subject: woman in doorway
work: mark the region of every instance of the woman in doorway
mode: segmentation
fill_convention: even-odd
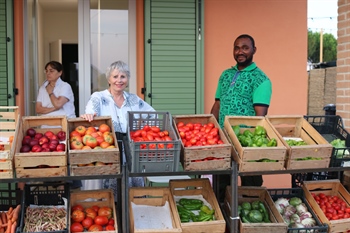
[[[88,102],[85,110],[85,114],[81,115],[81,117],[92,122],[95,116],[111,116],[115,132],[118,140],[119,140],[118,145],[123,157],[122,161],[126,160],[121,141],[126,135],[128,123],[128,111],[156,111],[150,105],[135,94],[130,93],[124,90],[128,87],[130,76],[130,71],[128,65],[122,61],[116,61],[107,68],[106,77],[109,85],[108,89],[93,93]],[[116,197],[117,191],[116,179],[109,179],[104,181],[104,185],[101,181],[95,180],[83,181],[83,189],[90,189],[109,188],[114,190],[114,194]],[[129,187],[138,186],[144,186],[144,180],[140,177],[134,177],[129,179]]]
[[[74,101],[74,97],[71,86],[66,82],[63,81],[61,77],[63,77],[63,68],[62,64],[56,61],[50,61],[45,65],[45,69],[46,79],[42,86],[40,87],[36,103],[36,110],[37,114],[42,115],[64,115],[68,118],[72,118],[76,117],[75,112]]]

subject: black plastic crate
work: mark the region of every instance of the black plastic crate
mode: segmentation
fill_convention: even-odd
[[[340,179],[340,176],[341,178],[343,172],[342,171],[340,172],[322,172],[304,173],[298,173],[292,174],[292,187],[294,188],[301,187],[303,183],[303,181],[320,180],[336,179]]]
[[[11,207],[15,208],[18,204],[21,204],[22,196],[22,191],[19,189],[18,189],[16,184],[14,183],[0,183],[0,211],[6,211]]]
[[[345,140],[346,148],[333,148],[332,156],[330,163],[330,167],[337,167],[350,166],[350,134],[344,129],[341,117],[337,115],[324,115],[310,116],[308,115],[303,117],[324,137],[328,142],[330,142],[336,139]]]
[[[316,226],[312,227],[304,228],[294,228],[288,227],[287,233],[303,233],[308,232],[327,233],[328,231],[328,225],[326,224],[322,224],[313,211],[311,207],[305,199],[303,190],[300,188],[291,188],[289,189],[268,189],[268,191],[273,201],[275,201],[279,198],[283,197],[284,198],[289,199],[293,197],[299,197],[306,206],[308,210],[309,211],[316,222]]]
[[[24,190],[22,202],[21,219],[20,225],[19,232],[29,232],[24,229],[25,225],[26,212],[28,207],[31,206],[49,207],[65,205],[66,203],[66,227],[62,230],[44,230],[41,232],[63,233],[67,233],[69,225],[68,217],[69,195],[69,183],[44,183],[42,184],[26,184]],[[40,232],[39,230],[34,232]],[[43,221],[43,218],[40,219]],[[44,224],[44,222],[41,223]]]

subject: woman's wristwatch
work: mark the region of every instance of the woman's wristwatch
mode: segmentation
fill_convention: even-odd
[[[52,97],[50,96],[54,94],[54,93],[50,93],[49,96],[50,97]]]

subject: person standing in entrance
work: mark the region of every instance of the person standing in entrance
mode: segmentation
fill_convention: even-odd
[[[270,103],[272,92],[272,83],[265,73],[253,62],[253,57],[257,50],[255,46],[255,42],[252,36],[246,34],[242,34],[235,39],[233,47],[233,56],[236,62],[236,65],[223,71],[219,79],[215,97],[215,101],[212,107],[211,112],[217,119],[221,127],[223,128],[225,116],[229,115],[236,116],[264,116],[267,114]],[[241,182],[242,186],[261,186],[263,182],[262,176],[241,176]],[[223,188],[223,195],[227,184],[230,184],[230,176],[219,176],[219,185],[225,185]]]
[[[39,89],[36,105],[36,113],[40,115],[51,116],[64,115],[68,118],[76,118],[75,112],[74,99],[74,95],[71,86],[66,82],[62,80],[63,74],[63,68],[62,64],[56,61],[49,61],[45,66],[46,80]]]

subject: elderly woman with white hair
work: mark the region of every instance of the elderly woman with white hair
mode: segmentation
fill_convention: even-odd
[[[116,61],[107,68],[106,77],[109,85],[108,89],[102,91],[94,92],[91,96],[86,106],[85,113],[81,117],[91,122],[95,116],[111,116],[114,128],[118,139],[120,139],[126,135],[128,123],[128,111],[155,111],[149,104],[135,94],[130,93],[124,90],[128,87],[130,76],[130,71],[128,65],[122,61]],[[116,196],[116,183],[115,179],[109,179],[102,182],[104,183],[91,180],[87,181],[83,181],[83,189],[89,189],[112,188],[114,191]],[[138,177],[129,178],[129,186],[144,186],[143,179]],[[118,142],[120,150],[122,150],[122,143]],[[122,152],[121,155],[126,156]]]

